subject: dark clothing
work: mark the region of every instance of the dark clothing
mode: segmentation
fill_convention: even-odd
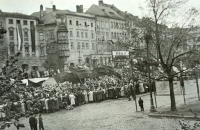
[[[31,128],[31,130],[37,130],[37,119],[36,118],[31,116],[29,119],[29,123]]]
[[[140,98],[138,102],[142,112],[143,110],[144,112],[143,102],[142,98],[141,100]]]
[[[42,130],[40,129],[44,130],[43,124],[43,120],[41,116],[39,118],[39,130]]]

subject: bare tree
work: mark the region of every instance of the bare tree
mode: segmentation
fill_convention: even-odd
[[[192,32],[196,31],[197,27],[195,24],[196,16],[198,15],[198,11],[194,8],[187,9],[182,7],[187,4],[187,0],[146,0],[147,6],[148,16],[143,23],[145,28],[144,32],[145,40],[152,46],[148,46],[152,49],[148,49],[148,53],[150,57],[157,61],[161,66],[164,72],[167,76],[169,83],[170,92],[171,106],[171,111],[177,111],[176,106],[173,83],[174,76],[178,74],[173,71],[173,67],[180,63],[181,59],[183,61],[194,55],[196,55],[197,49],[193,47],[189,49],[188,48],[187,42],[191,37]],[[182,20],[177,20],[180,18]]]

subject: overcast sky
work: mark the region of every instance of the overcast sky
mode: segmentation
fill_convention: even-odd
[[[0,0],[0,10],[2,10],[4,12],[18,12],[30,15],[31,14],[34,12],[39,11],[40,7],[41,3],[42,4],[44,9],[47,7],[51,8],[53,6],[51,5],[56,5],[56,8],[59,9],[68,9],[72,11],[76,11],[76,5],[82,5],[84,6],[84,10],[86,10],[93,4],[98,4],[98,1],[100,0]],[[127,11],[132,14],[141,18],[142,14],[139,8],[141,4],[142,5],[143,5],[145,0],[103,0],[105,4],[106,3],[109,4],[113,4],[118,8],[123,11]],[[197,7],[199,10],[200,8],[200,0],[189,0],[189,1],[188,5],[191,6],[191,5]]]

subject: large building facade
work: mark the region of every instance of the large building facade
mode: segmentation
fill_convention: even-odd
[[[7,31],[7,32],[4,36],[4,42],[6,46],[6,52],[7,58],[12,55],[13,55],[19,50],[23,53],[18,57],[19,61],[17,64],[23,71],[34,70],[40,70],[42,65],[42,64],[46,58],[46,52],[41,50],[45,48],[46,47],[41,47],[46,45],[39,41],[44,41],[40,39],[39,38],[39,34],[37,30],[40,29],[37,27],[38,21],[36,17],[30,16],[18,13],[10,13],[2,12],[4,19],[4,27]],[[44,30],[44,28],[41,29]]]

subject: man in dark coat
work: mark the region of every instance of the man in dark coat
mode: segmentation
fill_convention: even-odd
[[[37,120],[32,114],[30,118],[29,117],[29,122],[31,130],[37,130]]]
[[[142,97],[140,97],[138,102],[142,112],[143,110],[144,112],[143,101],[141,98]]]

